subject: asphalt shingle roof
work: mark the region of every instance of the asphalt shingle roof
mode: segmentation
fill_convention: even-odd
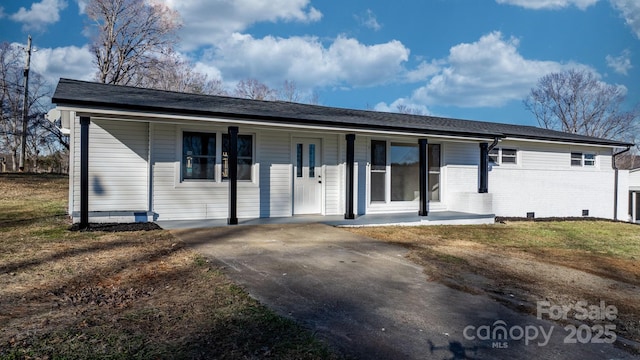
[[[612,146],[627,146],[632,144],[611,140],[561,132],[530,126],[445,118],[348,109],[277,101],[261,101],[221,96],[201,95],[114,85],[66,79],[60,79],[52,100],[56,105],[65,106],[94,107],[105,109],[183,115],[206,116],[217,116],[250,120],[261,122],[312,125],[331,127],[365,129],[383,131],[396,131],[437,135],[490,138],[499,137],[532,139]]]

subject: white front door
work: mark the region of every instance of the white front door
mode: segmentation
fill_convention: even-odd
[[[321,140],[309,138],[298,138],[293,140],[294,164],[294,214],[320,214],[322,211],[322,191]]]

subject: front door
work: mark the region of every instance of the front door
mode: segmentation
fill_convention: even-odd
[[[294,214],[320,214],[322,210],[322,191],[321,156],[321,139],[299,138],[294,140],[294,185]]]

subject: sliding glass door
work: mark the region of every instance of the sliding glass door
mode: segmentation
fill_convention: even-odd
[[[417,202],[419,198],[419,152],[418,144],[393,142],[382,140],[371,140],[370,167],[370,203]],[[440,144],[430,144],[428,148],[429,174],[429,201],[440,201]]]

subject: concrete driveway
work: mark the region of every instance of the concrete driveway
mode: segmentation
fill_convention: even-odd
[[[461,292],[427,280],[422,268],[405,259],[406,250],[401,247],[356,235],[334,227],[318,224],[298,224],[220,227],[216,228],[173,230],[174,234],[207,257],[223,266],[226,274],[261,302],[281,315],[294,319],[305,326],[345,355],[365,359],[529,359],[533,358],[594,359],[632,359],[630,354],[609,344],[594,344],[582,337],[576,344],[564,344],[569,334],[562,325],[515,312],[488,298]],[[497,330],[506,329],[506,338]]]

